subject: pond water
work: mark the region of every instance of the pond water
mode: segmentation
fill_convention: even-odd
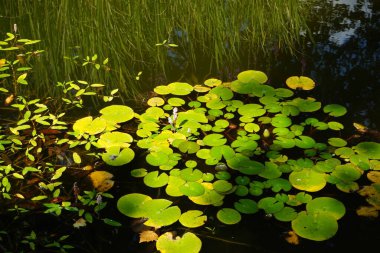
[[[249,59],[241,52],[241,61],[235,68],[224,71],[207,67],[207,72],[204,68],[211,63],[198,55],[199,68],[189,70],[183,68],[183,61],[190,60],[169,51],[168,56],[172,64],[167,66],[167,76],[164,81],[191,80],[195,77],[200,80],[215,77],[225,80],[236,78],[236,74],[245,69],[256,69],[264,71],[270,78],[269,83],[276,87],[284,87],[284,81],[288,77],[294,75],[310,76],[317,85],[312,95],[324,104],[335,103],[345,105],[349,113],[340,120],[346,127],[342,135],[349,136],[355,132],[352,122],[360,123],[372,129],[379,129],[380,125],[379,109],[380,85],[380,41],[378,36],[380,32],[380,1],[372,0],[311,0],[310,6],[313,10],[307,21],[314,42],[305,36],[305,46],[296,54],[282,53],[274,49],[268,57],[269,61],[261,61]],[[347,194],[342,194],[338,196],[346,205],[347,213],[339,222],[339,230],[334,238],[320,243],[304,240],[298,245],[291,245],[285,241],[285,235],[290,228],[288,223],[281,223],[272,218],[263,215],[245,216],[239,225],[222,226],[215,221],[215,227],[194,230],[203,241],[202,253],[237,253],[248,252],[253,253],[302,252],[364,252],[377,246],[380,239],[380,220],[358,217],[355,212],[357,207],[366,203],[364,199]],[[83,240],[82,248],[83,252],[125,252],[148,253],[154,252],[154,244],[139,244],[135,233],[132,233],[129,227],[114,229],[110,232],[94,226],[75,232],[76,239]],[[128,192],[139,191],[139,184],[131,181],[123,172],[113,170],[114,175],[120,179],[115,190],[115,196],[122,195]],[[41,224],[58,221],[35,217],[37,223]],[[120,221],[131,222],[125,216],[112,215]],[[323,191],[329,195],[332,189],[328,188]],[[114,208],[108,212],[115,212]]]

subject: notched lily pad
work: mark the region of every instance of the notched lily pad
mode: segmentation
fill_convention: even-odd
[[[102,115],[102,118],[112,122],[119,123],[125,122],[131,120],[135,115],[133,109],[127,106],[123,105],[112,105],[102,109],[99,111]]]
[[[291,76],[293,77],[289,77],[286,81],[287,86],[291,88],[292,89],[297,89],[310,90],[314,88],[315,87],[315,83],[311,78],[304,76]]]
[[[217,213],[217,218],[223,223],[230,225],[236,224],[236,223],[240,222],[241,218],[241,216],[239,212],[234,209],[230,208],[221,208]]]
[[[165,233],[158,238],[156,245],[157,250],[163,253],[196,253],[200,252],[202,244],[201,240],[197,237],[197,236],[190,232],[185,233],[182,237],[177,236],[175,239],[170,231]]]
[[[207,216],[202,214],[204,213],[203,212],[198,210],[190,210],[184,213],[183,213],[179,219],[179,222],[184,226],[190,228],[200,227],[200,226],[204,225],[207,220]]]

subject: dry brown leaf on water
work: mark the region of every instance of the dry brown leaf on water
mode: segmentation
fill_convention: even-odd
[[[82,218],[79,218],[73,225],[74,229],[75,228],[85,227],[86,225],[86,220]]]
[[[380,171],[371,171],[367,173],[367,178],[372,182],[376,183],[380,183]]]
[[[158,237],[158,234],[155,232],[151,230],[144,230],[146,231],[142,231],[139,235],[139,243],[155,241],[157,241]]]
[[[377,218],[379,214],[379,212],[377,208],[372,206],[360,206],[356,211],[357,215],[361,216]]]
[[[114,175],[106,171],[95,171],[88,175],[95,189],[100,192],[104,192],[112,188],[114,184],[114,181],[110,179],[112,179]]]
[[[299,243],[299,238],[297,234],[293,231],[289,231],[289,233],[288,231],[285,237],[285,240],[290,244],[294,245],[298,245]]]

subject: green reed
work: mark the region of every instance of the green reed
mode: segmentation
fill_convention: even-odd
[[[227,72],[240,67],[247,67],[254,62],[263,61],[274,51],[296,52],[301,40],[300,31],[307,29],[305,24],[307,9],[300,0],[244,0],[240,1],[222,0],[207,1],[203,0],[129,0],[45,0],[39,1],[3,0],[3,7],[0,11],[0,34],[10,31],[13,24],[17,22],[20,36],[42,40],[40,46],[47,51],[34,69],[34,92],[38,95],[45,94],[47,90],[51,96],[55,93],[54,82],[72,79],[83,79],[107,84],[109,88],[118,88],[125,98],[133,98],[161,83],[180,79],[192,73],[201,77],[205,76],[218,70]],[[66,58],[82,58],[95,54],[101,60],[108,57],[110,61],[110,71],[98,70],[90,66],[80,67],[80,64]],[[142,70],[141,80],[136,80],[136,75]],[[178,47],[170,47],[168,43],[178,44]],[[166,44],[159,46],[155,45],[167,40]]]

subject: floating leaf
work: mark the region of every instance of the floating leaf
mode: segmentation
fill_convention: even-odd
[[[217,213],[217,218],[223,223],[230,225],[236,224],[236,223],[240,222],[241,218],[241,216],[239,212],[234,209],[230,208],[221,208]]]
[[[347,113],[347,109],[343,106],[338,104],[331,104],[324,106],[323,111],[331,116],[337,117],[345,115]]]
[[[280,221],[287,222],[294,220],[297,216],[298,214],[294,208],[289,207],[285,207],[278,212],[274,213],[274,217],[278,220]]]
[[[161,235],[158,239],[156,243],[156,246],[157,250],[163,253],[196,253],[200,252],[202,244],[201,240],[195,235],[194,234],[190,232],[186,232],[182,237],[177,236],[176,238],[173,238],[173,234],[170,232],[166,232],[165,234]]]
[[[190,210],[184,213],[183,213],[179,219],[179,221],[183,226],[191,228],[199,227],[205,224],[207,217],[206,215],[203,215],[203,212],[198,210]]]
[[[158,171],[153,171],[144,176],[144,184],[145,184],[150,187],[154,188],[158,188],[164,186],[168,183],[169,178],[167,174],[164,172],[160,174],[159,173]]]
[[[91,173],[90,172],[89,177],[95,189],[101,192],[104,192],[110,189],[114,185],[114,181],[110,179],[112,179],[114,175],[106,171],[95,171]]]
[[[125,215],[132,218],[137,218],[146,217],[146,209],[144,205],[146,202],[152,200],[152,198],[146,195],[138,193],[132,193],[122,196],[117,202],[117,207],[120,212]]]
[[[227,141],[227,139],[221,134],[208,134],[210,135],[206,135],[203,139],[204,144],[210,146],[219,146],[224,145]]]
[[[315,83],[311,78],[304,76],[291,76],[293,77],[289,77],[286,81],[287,86],[291,88],[291,89],[295,89],[299,88],[305,90],[310,90],[314,88],[315,87]]]
[[[311,169],[303,169],[299,171],[293,171],[289,176],[289,180],[293,187],[300,190],[311,192],[315,192],[320,190],[324,188],[326,184],[325,174],[317,172]]]
[[[240,200],[234,203],[234,208],[240,212],[246,214],[253,214],[257,212],[258,212],[259,209],[257,204],[254,200],[248,199],[240,199]]]
[[[102,109],[99,111],[102,115],[101,118],[111,122],[120,123],[125,122],[130,120],[134,117],[134,113],[133,109],[127,106],[121,105],[112,105]]]
[[[175,95],[179,95],[179,96],[183,95],[187,95],[191,93],[193,90],[193,86],[190,85],[190,84],[182,82],[173,82],[166,86],[169,88],[171,94]]]
[[[180,191],[185,195],[191,197],[200,196],[204,194],[205,193],[205,189],[201,183],[195,182],[187,182],[179,186]]]
[[[336,219],[331,215],[324,213],[317,212],[309,213],[303,211],[298,214],[297,218],[292,221],[292,228],[299,236],[310,240],[317,241],[323,241],[328,239],[334,236],[338,229],[338,224]]]
[[[248,83],[252,82],[261,84],[265,83],[268,79],[267,75],[263,72],[254,70],[248,70],[246,71],[240,72],[237,77],[240,82],[244,83]]]
[[[139,235],[139,243],[148,242],[157,241],[158,239],[158,235],[155,231],[149,230],[146,230],[142,231]]]
[[[344,140],[340,138],[334,137],[333,138],[329,138],[328,141],[328,142],[331,146],[338,147],[343,147],[347,145],[347,142]]]
[[[103,153],[102,156],[103,161],[112,166],[120,166],[126,164],[130,162],[134,159],[135,154],[133,150],[129,148],[124,148],[120,150],[120,147],[116,146],[112,146],[106,149],[106,153]]]
[[[366,156],[370,159],[380,159],[380,143],[372,142],[362,142],[353,147],[353,149],[359,154],[361,154]]]
[[[343,217],[346,211],[345,207],[342,202],[330,197],[317,197],[319,198],[315,198],[306,204],[306,211],[309,213],[325,213],[332,216],[337,220]]]
[[[115,131],[113,132],[108,132],[101,135],[100,135],[99,139],[97,143],[100,148],[106,148],[106,149],[113,146],[117,146],[122,148],[126,148],[130,146],[130,144],[133,140],[133,138],[130,134],[122,132]]]
[[[199,205],[211,205],[219,203],[223,200],[224,196],[225,195],[220,194],[214,190],[212,184],[210,183],[202,183],[205,189],[205,193],[203,195],[194,197],[189,197],[190,200]]]

